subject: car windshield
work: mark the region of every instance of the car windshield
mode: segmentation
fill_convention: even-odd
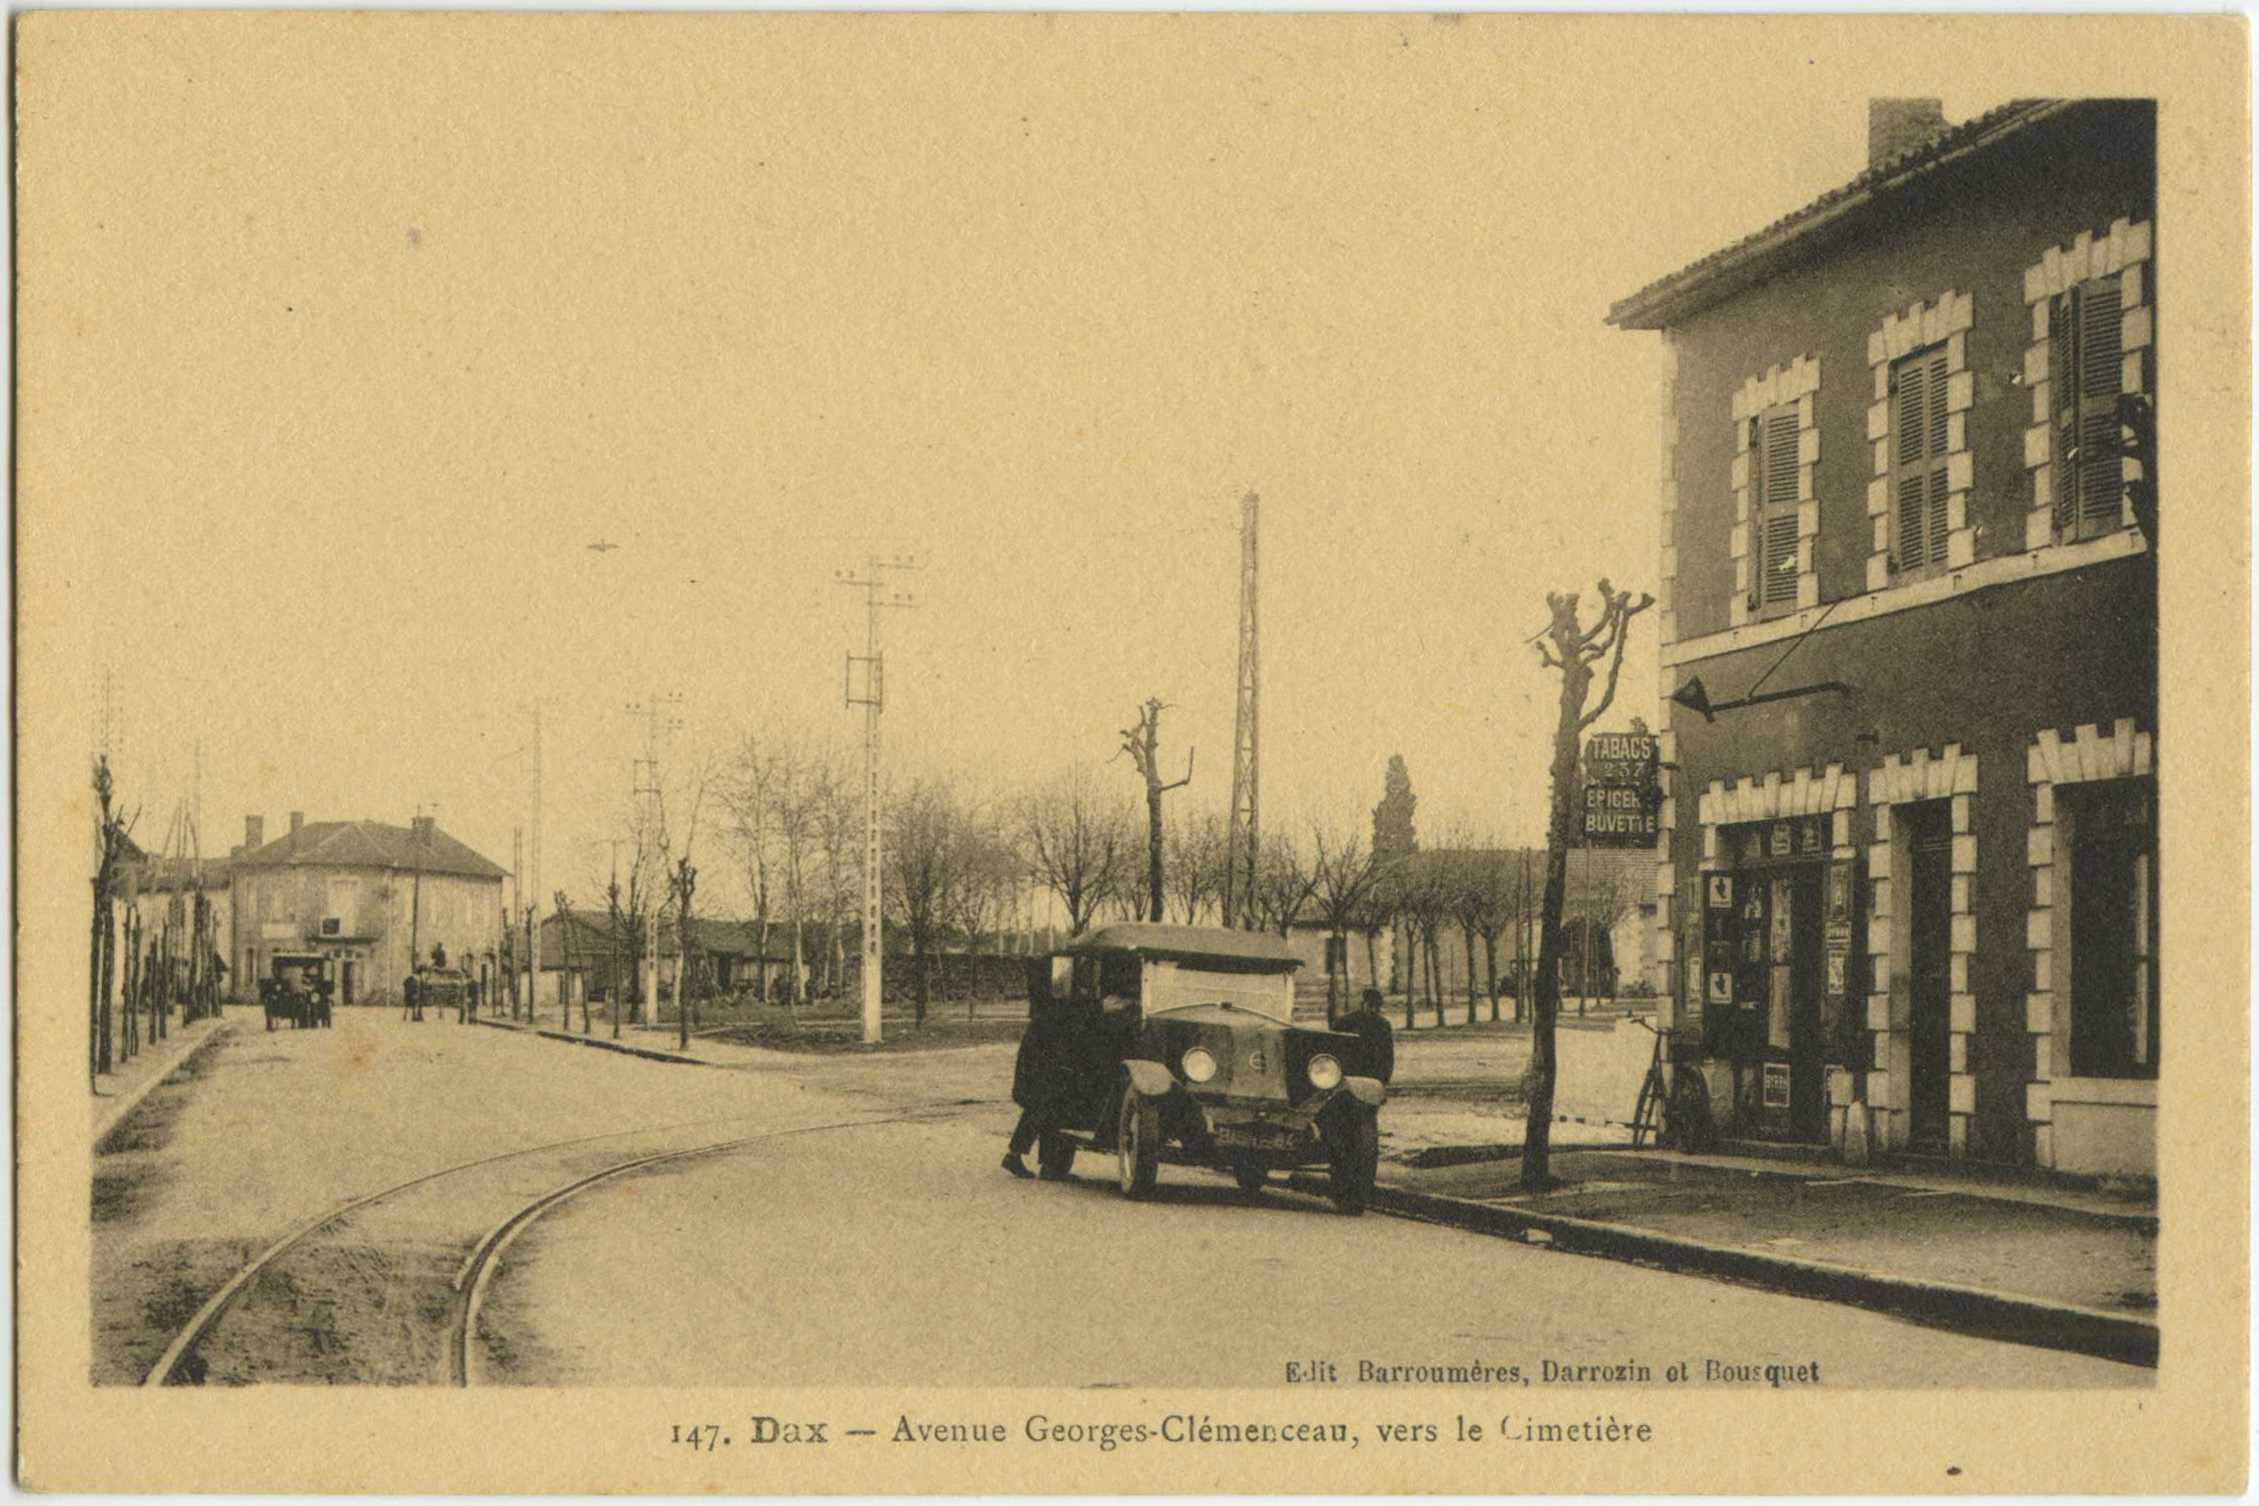
[[[1204,1005],[1228,1004],[1280,1023],[1290,1022],[1292,1006],[1292,978],[1288,974],[1209,971],[1194,966],[1154,960],[1147,963],[1145,1005],[1149,1015]]]

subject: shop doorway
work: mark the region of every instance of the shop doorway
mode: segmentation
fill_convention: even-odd
[[[351,960],[344,960],[341,965],[341,1005],[350,1006],[355,1003],[357,988],[357,964]]]
[[[1951,1060],[1950,1033],[1951,989],[1950,969],[1952,837],[1948,802],[1934,801],[1903,808],[1911,860],[1909,907],[1909,1019],[1908,1148],[1916,1153],[1945,1154],[1948,1147]]]
[[[1738,897],[1734,995],[1742,1028],[1735,1032],[1735,1052],[1745,1088],[1740,1119],[1744,1130],[1768,1138],[1812,1143],[1826,1139],[1826,1046],[1823,1003],[1826,984],[1825,897],[1826,849],[1819,817],[1743,829],[1736,834]]]

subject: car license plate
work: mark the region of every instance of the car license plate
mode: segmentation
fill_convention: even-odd
[[[1257,1149],[1273,1147],[1289,1143],[1293,1137],[1287,1132],[1265,1125],[1219,1126],[1213,1135],[1218,1145],[1232,1148]]]

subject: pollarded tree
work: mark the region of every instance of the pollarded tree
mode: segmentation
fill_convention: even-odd
[[[1141,908],[1141,917],[1158,923],[1165,918],[1163,796],[1188,784],[1192,776],[1194,750],[1188,749],[1185,777],[1167,783],[1159,769],[1159,726],[1162,713],[1168,706],[1158,697],[1151,697],[1141,706],[1136,724],[1122,730],[1122,751],[1128,754],[1142,782],[1147,806],[1148,858],[1146,880],[1147,904]]]
[[[1581,622],[1579,593],[1548,594],[1549,624],[1532,640],[1544,665],[1561,673],[1559,708],[1551,768],[1551,797],[1546,874],[1542,901],[1531,1057],[1527,1077],[1528,1115],[1520,1184],[1528,1191],[1543,1191],[1551,1186],[1549,1155],[1557,1065],[1558,970],[1569,842],[1581,737],[1612,705],[1632,621],[1652,604],[1653,597],[1615,590],[1605,577],[1599,581],[1600,615],[1588,630]],[[1584,710],[1597,665],[1606,664],[1606,686],[1596,707]]]

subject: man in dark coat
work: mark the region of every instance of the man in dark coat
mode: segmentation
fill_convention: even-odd
[[[1016,1057],[1012,1098],[1023,1109],[1000,1165],[1012,1175],[1023,1178],[1033,1176],[1022,1157],[1037,1145],[1042,1135],[1071,1115],[1083,1084],[1083,1064],[1089,1050],[1093,1011],[1087,1003],[1046,997],[1035,1004]]]
[[[1339,1020],[1332,1028],[1339,1032],[1358,1036],[1361,1042],[1360,1059],[1352,1075],[1375,1077],[1385,1085],[1393,1074],[1393,1028],[1382,1013],[1382,996],[1377,988],[1368,988],[1363,991],[1357,1008]]]

